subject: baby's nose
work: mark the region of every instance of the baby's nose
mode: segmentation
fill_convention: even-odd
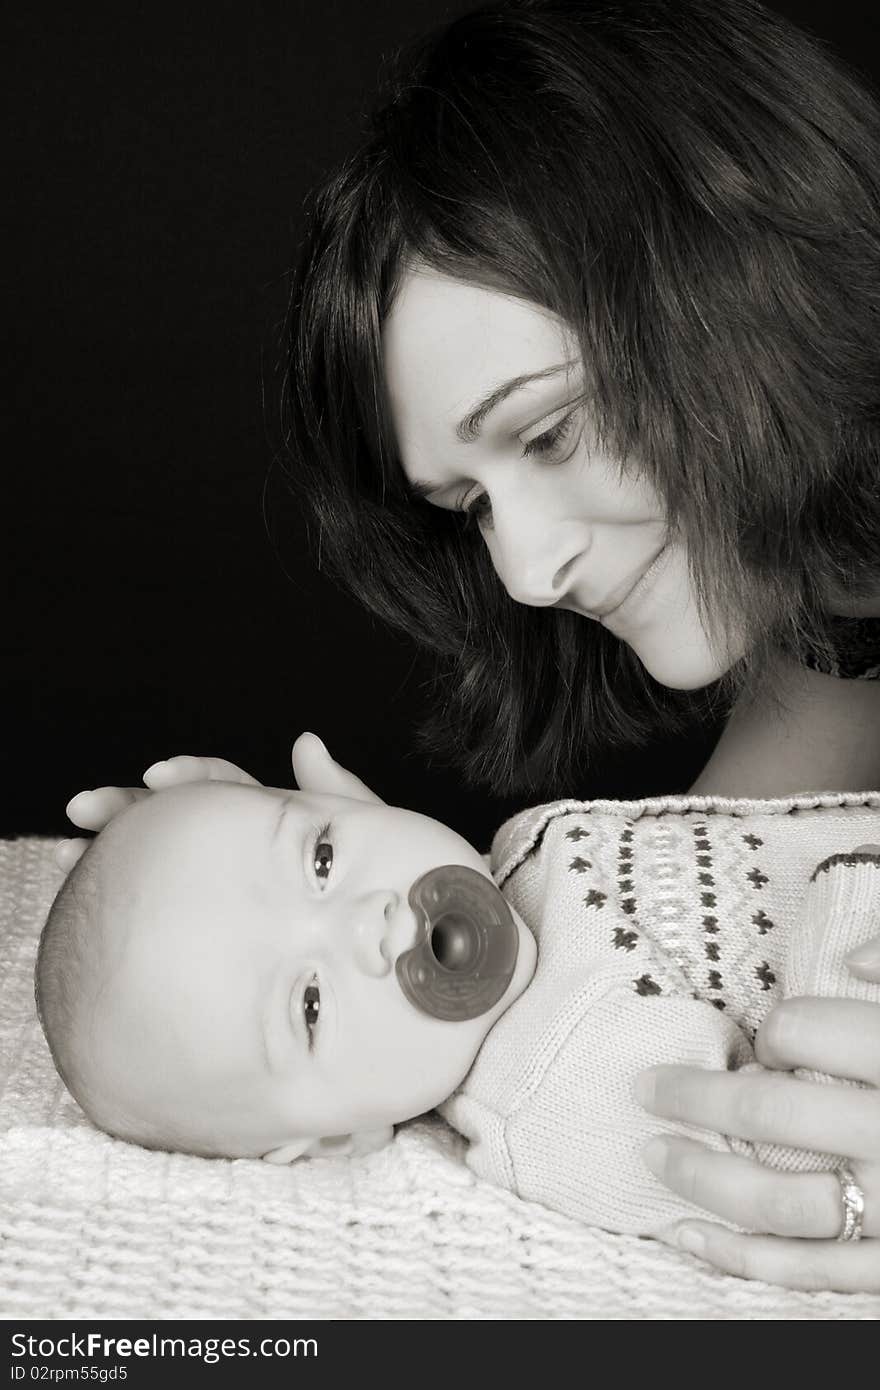
[[[394,919],[400,904],[400,896],[393,890],[376,890],[361,897],[356,906],[356,917],[354,925],[354,949],[356,962],[365,973],[374,977],[384,976],[390,971],[392,963],[388,940]]]

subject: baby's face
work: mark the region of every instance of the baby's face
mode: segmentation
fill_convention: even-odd
[[[424,872],[442,865],[463,864],[490,878],[482,857],[454,831],[422,815],[348,796],[203,782],[160,792],[137,804],[112,824],[106,907],[100,915],[109,940],[105,980],[96,982],[89,1064],[104,1094],[118,1098],[118,1108],[183,1141],[194,1135],[226,1155],[293,1157],[330,1137],[367,1134],[435,1107],[453,1091],[466,1075],[489,1028],[529,983],[537,956],[534,940],[518,917],[519,949],[513,979],[500,1001],[485,1015],[463,1022],[442,1021],[418,1010],[404,995],[395,972],[395,960],[414,945],[418,928],[407,894]]]

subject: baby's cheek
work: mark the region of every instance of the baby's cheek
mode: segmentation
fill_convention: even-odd
[[[410,1039],[410,1045],[401,1060],[404,1072],[400,1091],[408,1090],[420,1110],[427,1111],[441,1104],[456,1090],[470,1070],[492,1023],[482,1019],[459,1022],[447,1022],[427,1019],[417,1046]]]
[[[450,1025],[459,1027],[463,1030],[460,1036],[448,1044],[447,1065],[444,1077],[445,1093],[441,1099],[446,1099],[461,1084],[473,1065],[487,1036],[496,1023],[499,1010],[496,1008],[483,1018],[459,1025]]]

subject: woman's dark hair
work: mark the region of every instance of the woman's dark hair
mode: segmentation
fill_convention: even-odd
[[[724,699],[766,678],[774,651],[823,646],[822,607],[828,588],[863,597],[880,586],[878,455],[880,356],[880,115],[873,99],[818,42],[752,0],[508,0],[457,19],[398,60],[365,144],[316,196],[292,289],[283,413],[290,477],[307,502],[321,563],[375,613],[437,654],[438,687],[426,745],[445,749],[471,780],[503,792],[561,788],[585,750],[633,741],[678,725],[694,699],[659,687],[628,648],[597,624],[555,609],[530,609],[509,600],[479,539],[457,516],[410,499],[390,428],[382,378],[381,332],[403,274],[413,262],[523,298],[560,315],[581,341],[591,416],[603,441],[622,460],[635,455],[688,541],[694,585],[703,611],[745,624],[750,650],[714,690]]]

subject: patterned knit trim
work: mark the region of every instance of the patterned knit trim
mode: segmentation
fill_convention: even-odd
[[[610,815],[632,820],[640,818],[687,813],[741,817],[760,815],[792,815],[804,811],[823,809],[860,808],[880,809],[880,790],[855,793],[805,793],[770,799],[730,798],[715,796],[675,795],[629,801],[603,799],[588,801],[569,799],[524,811],[507,822],[499,829],[493,841],[492,862],[502,855],[494,870],[495,879],[500,888],[509,876],[538,845],[552,819],[574,813],[585,815]]]
[[[847,853],[839,853],[828,857],[819,864],[811,875],[810,882],[815,882],[820,873],[828,873],[833,867],[841,865],[851,867],[861,864],[872,864],[880,869],[880,856],[872,853],[851,851]]]

